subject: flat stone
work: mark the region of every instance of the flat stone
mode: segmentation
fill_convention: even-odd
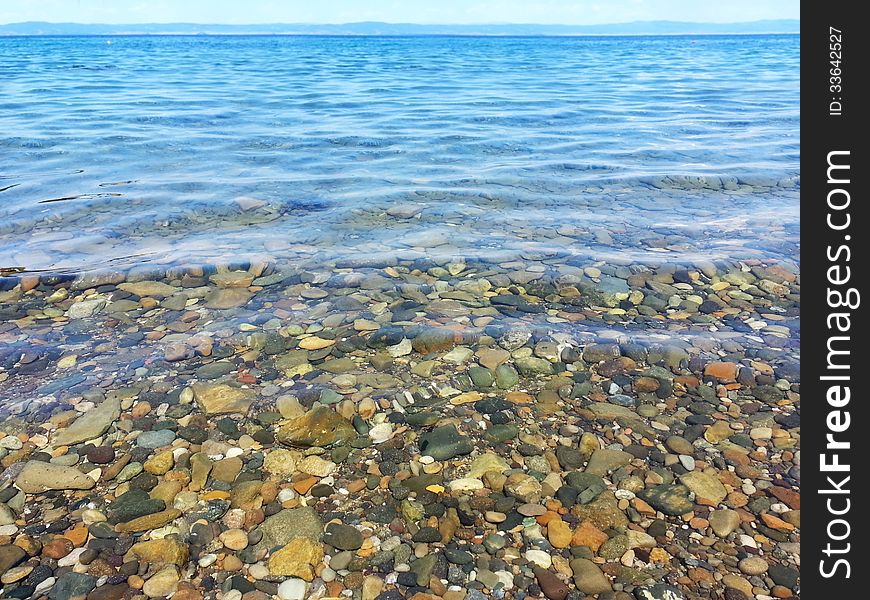
[[[247,414],[256,396],[254,390],[233,387],[223,383],[196,383],[191,386],[195,401],[202,411],[207,415],[238,414]]]
[[[694,452],[694,447],[691,442],[680,436],[669,436],[665,442],[667,448],[676,454],[681,455],[692,455]]]
[[[663,484],[642,491],[637,495],[642,499],[648,503],[654,508],[670,516],[678,516],[692,511],[694,505],[689,498],[689,489],[682,485],[673,485]]]
[[[602,572],[599,566],[590,560],[583,558],[577,558],[570,561],[570,566],[572,570],[575,584],[578,590],[585,594],[600,594],[612,591],[612,586],[606,575]]]
[[[67,445],[73,445],[94,439],[106,433],[111,426],[120,417],[120,398],[108,398],[98,405],[80,416],[68,427],[56,433],[53,440],[54,446]]]
[[[93,488],[96,483],[94,479],[75,468],[36,461],[28,461],[16,478],[15,483],[17,487],[27,494],[41,493],[52,490],[87,490]]]
[[[421,453],[437,460],[446,460],[471,453],[474,448],[472,441],[466,436],[460,434],[453,425],[446,425],[437,428],[420,436],[419,445]]]
[[[303,579],[297,578],[288,578],[279,585],[277,590],[277,594],[280,600],[304,600],[307,593],[308,585]]]
[[[636,600],[686,600],[686,596],[679,590],[671,586],[664,584],[656,584],[651,586],[647,586],[635,589],[634,593]]]
[[[634,457],[629,453],[618,450],[603,449],[599,449],[594,451],[586,467],[585,472],[600,476],[604,476],[610,472],[628,464]]]
[[[149,514],[115,526],[115,530],[119,533],[136,533],[159,528],[171,522],[177,518],[182,514],[180,510],[172,508],[157,513]]]
[[[173,538],[164,538],[160,539],[150,540],[134,544],[130,551],[140,560],[154,565],[169,564],[174,564],[180,567],[185,566],[189,558],[189,549],[187,545]]]
[[[522,473],[513,473],[507,479],[504,485],[505,492],[525,503],[538,503],[541,499],[542,491],[542,487],[539,481],[528,474]]]
[[[727,495],[727,490],[715,475],[699,471],[692,471],[681,476],[679,481],[695,494],[697,503],[713,506],[719,504]]]
[[[143,448],[154,449],[167,446],[175,440],[177,434],[173,431],[168,429],[162,429],[160,430],[142,432],[136,439],[136,445]]]
[[[89,574],[70,572],[60,575],[48,595],[51,600],[69,600],[87,595],[96,586],[97,578]]]
[[[297,537],[290,540],[284,547],[270,555],[267,565],[271,576],[296,577],[309,582],[314,579],[314,567],[320,565],[324,556],[323,545],[306,537]]]
[[[149,297],[160,298],[171,295],[180,289],[164,283],[155,281],[141,281],[119,284],[117,288],[139,297]]]
[[[486,472],[494,471],[501,474],[510,468],[506,460],[497,454],[491,453],[486,453],[475,458],[472,462],[468,477],[475,478],[481,478]]]
[[[739,366],[737,363],[729,362],[712,362],[705,366],[704,375],[707,376],[713,377],[723,382],[732,382],[736,380]]]
[[[297,507],[299,508],[286,509],[266,518],[259,528],[263,535],[262,539],[258,544],[257,548],[267,550],[286,545],[293,537],[306,537],[319,542],[323,534],[323,523],[315,510],[310,507]]]
[[[348,525],[332,523],[327,526],[323,538],[323,542],[331,546],[340,550],[357,550],[362,546],[363,538],[362,533],[354,527]]]
[[[23,549],[15,545],[8,544],[6,545],[0,546],[0,574],[4,574],[10,569],[14,567],[26,558],[27,554]]]
[[[710,444],[717,444],[729,438],[735,433],[725,421],[717,421],[706,430],[704,437]]]
[[[326,447],[349,442],[357,437],[357,433],[350,421],[349,421],[328,407],[319,406],[311,410],[304,415],[293,420],[283,427],[279,429],[277,437],[278,441],[287,445],[303,447]]]
[[[725,538],[739,527],[741,520],[739,514],[735,511],[730,509],[712,510],[709,516],[708,520],[715,534],[720,537]]]
[[[242,307],[249,302],[253,294],[246,289],[240,288],[219,288],[208,294],[205,305],[207,309],[226,310]]]
[[[180,573],[178,568],[174,565],[168,565],[151,576],[145,583],[142,589],[143,593],[150,598],[168,597],[176,591],[180,580]]]
[[[756,556],[751,556],[741,560],[738,564],[738,567],[742,573],[752,576],[753,575],[761,575],[768,571],[769,565],[763,558]]]
[[[209,277],[210,281],[220,288],[246,288],[250,286],[254,278],[252,274],[247,271],[232,271],[228,272],[217,273]]]

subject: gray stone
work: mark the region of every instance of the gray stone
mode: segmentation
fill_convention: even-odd
[[[472,441],[466,436],[460,434],[453,425],[444,425],[420,436],[419,448],[422,454],[430,456],[437,460],[446,460],[471,453],[474,448]]]
[[[142,432],[136,439],[136,444],[140,447],[151,449],[154,449],[166,446],[170,444],[175,440],[176,436],[175,432],[167,429]]]
[[[91,440],[103,435],[120,416],[120,400],[116,398],[108,398],[92,409],[82,414],[71,425],[57,433],[54,437],[53,442],[55,446],[72,445]]]
[[[605,476],[610,472],[628,464],[634,457],[630,454],[619,450],[599,449],[594,451],[586,467],[585,472],[600,476]]]
[[[293,537],[305,537],[317,541],[321,540],[323,533],[323,523],[315,510],[311,507],[301,507],[290,509],[285,509],[265,519],[259,528],[263,535],[262,539],[257,546],[258,549],[271,549],[285,546]]]
[[[51,600],[69,600],[75,597],[83,597],[96,587],[97,578],[91,575],[81,573],[67,572],[60,576],[55,583],[48,595]]]
[[[664,484],[641,491],[638,495],[653,507],[667,515],[674,516],[678,516],[690,512],[693,508],[693,504],[689,498],[689,491],[684,485],[674,485]]]
[[[93,488],[96,482],[90,477],[75,468],[36,461],[28,461],[14,482],[22,491],[28,494],[41,493],[51,490],[85,490]]]

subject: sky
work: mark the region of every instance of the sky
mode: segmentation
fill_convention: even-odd
[[[302,23],[335,24],[364,21],[380,21],[394,23],[451,24],[518,23],[588,25],[657,20],[722,23],[743,22],[767,19],[799,19],[799,0],[728,0],[724,2],[701,0],[0,0],[0,23],[31,21],[125,24],[182,22],[218,24]]]

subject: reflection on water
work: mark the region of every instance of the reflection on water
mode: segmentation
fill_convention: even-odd
[[[734,37],[499,39],[455,38],[119,37],[110,46],[95,38],[1,39],[0,168],[0,266],[22,266],[33,271],[74,272],[149,265],[187,265],[266,257],[319,263],[349,256],[415,252],[434,258],[455,255],[501,260],[527,252],[562,252],[583,258],[683,262],[699,258],[794,258],[797,254],[799,119],[796,36]]]

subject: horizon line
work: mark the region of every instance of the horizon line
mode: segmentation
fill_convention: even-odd
[[[788,22],[800,24],[800,18],[783,18],[781,19],[761,19],[746,21],[684,21],[665,19],[602,22],[598,23],[552,23],[530,22],[472,22],[452,23],[440,22],[380,21],[372,20],[329,23],[325,22],[294,22],[276,21],[256,23],[235,23],[176,21],[154,21],[137,23],[125,22],[95,22],[31,20],[0,23],[0,26],[41,24],[58,25],[113,26],[111,27],[126,26],[180,25],[235,27],[289,26],[327,26],[332,27],[358,25],[420,26],[433,27],[516,26],[539,27],[601,27],[625,25],[658,24],[722,26]]]

